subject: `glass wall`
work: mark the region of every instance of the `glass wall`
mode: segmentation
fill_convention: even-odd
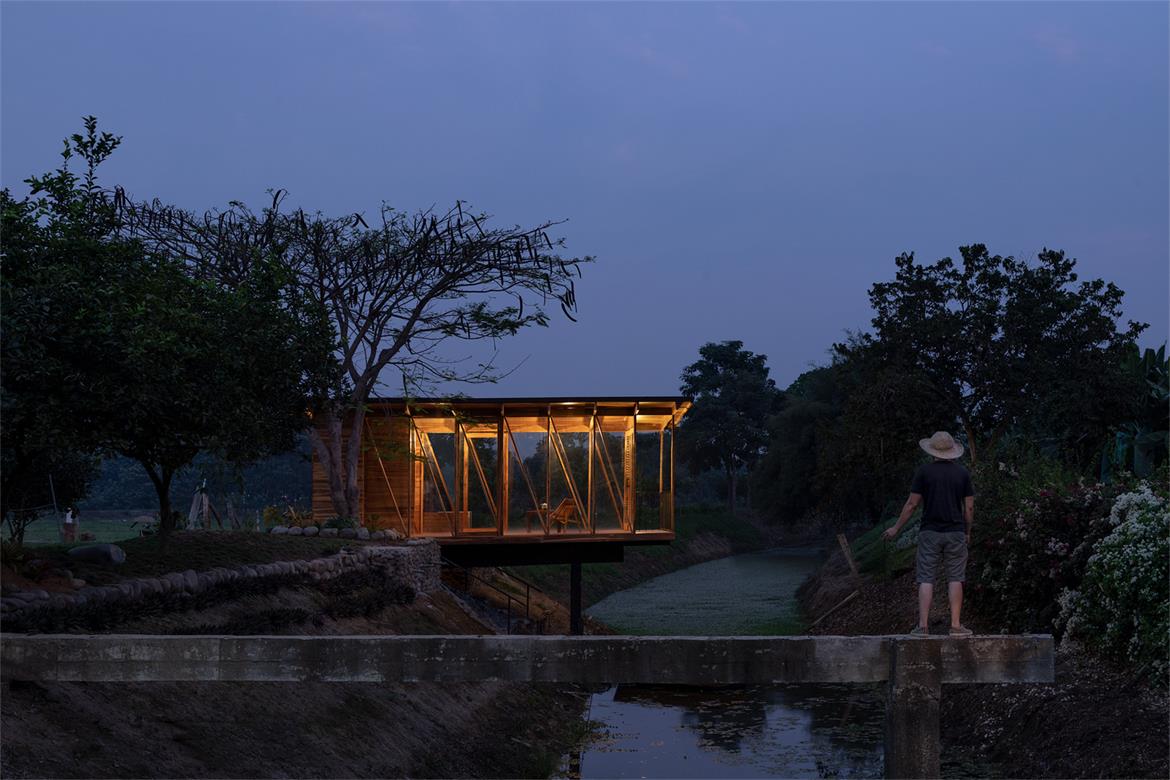
[[[669,406],[640,411],[632,403],[623,408],[605,408],[598,404],[561,402],[557,404],[506,407],[496,413],[473,417],[464,411],[447,409],[410,415],[411,533],[428,536],[549,536],[615,535],[673,530],[674,410]]]
[[[599,532],[627,532],[633,530],[629,515],[628,484],[626,466],[628,458],[627,440],[632,423],[632,416],[600,415],[595,418],[594,433],[592,508],[593,512],[593,527]]]
[[[548,503],[548,417],[535,415],[509,416],[504,417],[505,431],[505,440],[508,452],[508,490],[506,534],[544,534],[547,527]]]
[[[418,517],[418,530],[423,535],[455,535],[457,528],[458,497],[462,487],[461,480],[457,481],[458,470],[456,460],[456,426],[455,419],[429,418],[415,421],[415,453],[421,473],[420,513]]]
[[[462,530],[471,533],[493,532],[497,529],[500,515],[497,503],[499,496],[499,457],[498,422],[461,425],[465,439],[466,464],[463,475],[467,482],[466,497],[467,523]]]

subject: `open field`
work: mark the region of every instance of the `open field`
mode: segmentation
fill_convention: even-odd
[[[68,545],[43,545],[35,548],[35,556],[68,569],[91,584],[104,584],[124,578],[150,577],[189,569],[204,571],[215,567],[286,560],[301,560],[331,555],[343,547],[363,543],[353,539],[275,536],[267,534],[244,532],[184,532],[174,533],[164,551],[156,536],[123,539],[117,542],[126,553],[126,562],[115,567],[85,564],[67,557]]]
[[[78,534],[85,532],[94,534],[96,542],[115,542],[140,536],[139,527],[132,525],[134,519],[145,516],[152,516],[149,510],[127,510],[120,511],[82,512]],[[53,514],[46,514],[26,528],[25,543],[29,545],[60,545],[59,523],[60,517]]]

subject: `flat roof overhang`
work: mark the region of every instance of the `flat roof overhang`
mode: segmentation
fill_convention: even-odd
[[[504,397],[482,398],[459,397],[443,398],[371,398],[368,404],[393,411],[409,412],[413,417],[444,416],[453,410],[522,416],[543,415],[551,411],[554,417],[560,412],[566,415],[596,411],[604,415],[638,415],[650,418],[662,418],[663,425],[672,421],[677,425],[693,403],[689,398],[681,396],[586,396],[562,397]]]

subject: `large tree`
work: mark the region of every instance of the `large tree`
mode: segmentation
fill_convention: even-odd
[[[262,258],[272,258],[288,271],[293,288],[326,311],[337,343],[331,366],[323,366],[309,400],[316,423],[312,436],[315,454],[327,474],[334,511],[340,516],[357,517],[359,504],[358,459],[368,401],[384,381],[406,396],[416,395],[443,381],[491,382],[499,376],[492,360],[476,363],[454,356],[445,348],[456,342],[496,341],[528,327],[548,325],[550,304],[571,319],[577,303],[574,282],[587,258],[561,258],[556,251],[564,241],[547,235],[558,223],[547,221],[529,227],[493,225],[488,215],[471,211],[460,201],[444,212],[429,209],[407,214],[384,205],[373,220],[358,214],[334,217],[283,208],[284,192],[275,192],[270,205],[258,213],[234,202],[226,210],[197,214],[152,203],[123,202],[130,234],[153,249],[183,259],[201,274],[232,283]]]
[[[751,474],[751,497],[754,506],[765,516],[785,524],[797,522],[817,508],[818,496],[815,490],[820,442],[839,414],[843,403],[842,385],[837,366],[825,366],[806,371],[784,390],[784,401],[780,410],[768,420],[768,439],[764,453]]]
[[[961,263],[947,257],[932,264],[919,264],[911,253],[897,257],[894,279],[872,285],[869,296],[874,311],[873,332],[836,349],[839,356],[904,373],[945,407],[964,435],[973,460],[995,445],[1008,430],[1026,433],[1078,454],[1093,451],[1122,410],[1119,399],[1130,381],[1120,369],[1123,353],[1146,326],[1132,322],[1120,326],[1122,290],[1102,280],[1078,281],[1076,262],[1061,251],[1043,249],[1033,262],[990,253],[983,244],[961,247]]]
[[[719,469],[725,476],[730,510],[735,513],[737,505],[737,488],[741,472],[752,467],[760,457],[767,440],[767,420],[778,408],[782,398],[769,374],[765,355],[758,355],[744,349],[741,340],[706,344],[700,348],[700,359],[683,370],[681,392],[693,400],[693,406],[684,419],[680,433],[683,460],[694,470]]]
[[[3,390],[6,402],[31,419],[27,429],[59,451],[120,453],[141,463],[158,492],[163,539],[174,525],[168,488],[175,473],[204,449],[240,463],[294,447],[296,434],[305,427],[306,366],[321,360],[332,346],[308,302],[289,297],[284,268],[261,256],[230,284],[195,275],[192,268],[169,253],[155,251],[126,235],[116,200],[97,184],[96,168],[117,148],[120,138],[96,131],[96,120],[86,118],[86,132],[66,142],[61,169],[29,180],[30,196],[19,202],[4,192],[3,314],[4,318]],[[87,169],[83,177],[70,171],[71,159],[79,156]]]

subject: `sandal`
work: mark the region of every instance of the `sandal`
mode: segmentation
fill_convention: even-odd
[[[952,637],[969,637],[973,635],[973,632],[969,629],[963,626],[951,627],[948,634]]]
[[[910,636],[928,636],[929,632],[928,628],[920,626],[915,626],[909,633]]]

